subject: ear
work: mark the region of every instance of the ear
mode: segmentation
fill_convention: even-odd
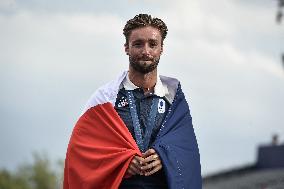
[[[129,44],[126,44],[125,42],[124,46],[126,54],[129,55]]]
[[[163,52],[163,46],[162,44],[160,53],[162,54]]]

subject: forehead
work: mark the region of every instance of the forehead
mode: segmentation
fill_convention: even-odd
[[[129,41],[144,40],[161,40],[161,33],[158,29],[151,26],[147,26],[147,27],[138,28],[131,31],[129,38]]]

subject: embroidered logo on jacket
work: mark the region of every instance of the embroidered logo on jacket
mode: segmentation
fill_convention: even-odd
[[[123,97],[122,96],[117,105],[117,107],[121,108],[122,107],[126,107],[124,106],[128,105],[127,98]]]
[[[161,113],[165,113],[165,101],[163,99],[159,99],[158,106],[158,112]]]

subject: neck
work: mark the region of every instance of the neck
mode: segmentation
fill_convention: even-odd
[[[155,85],[157,81],[157,69],[153,70],[153,71],[146,74],[143,74],[138,72],[134,70],[130,66],[128,75],[131,82],[138,87],[143,89],[145,93],[149,92],[153,92],[154,90]]]

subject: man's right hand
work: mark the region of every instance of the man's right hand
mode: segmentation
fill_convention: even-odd
[[[143,158],[138,156],[134,156],[134,157],[130,163],[128,168],[127,171],[127,176],[139,175],[143,175],[143,173],[141,169],[142,164],[143,162]]]

